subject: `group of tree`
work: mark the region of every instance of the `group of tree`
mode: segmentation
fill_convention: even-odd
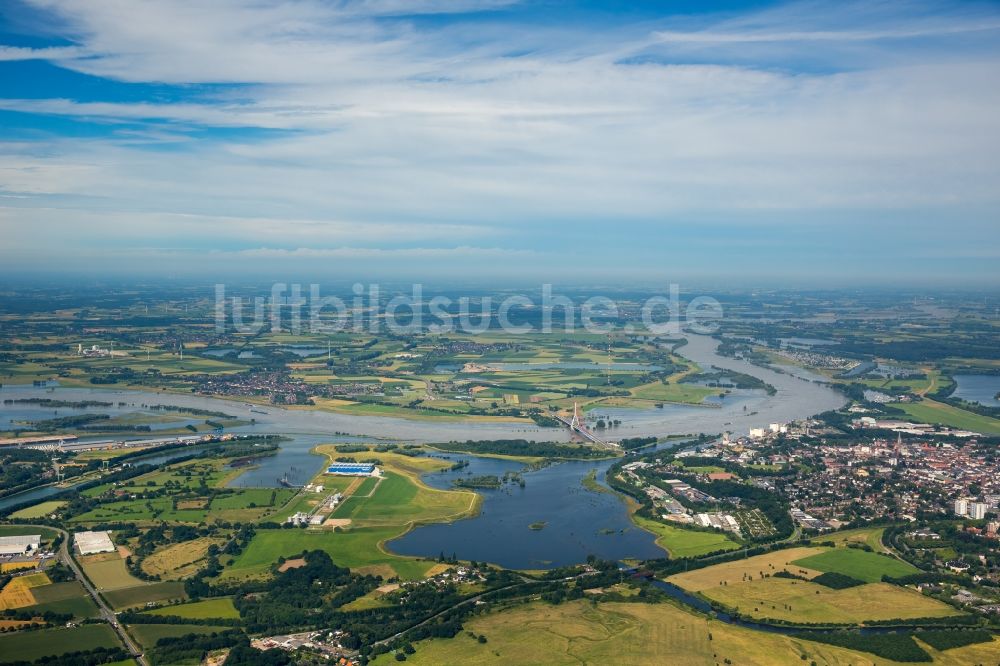
[[[492,454],[518,456],[552,458],[591,459],[608,457],[608,452],[584,445],[569,445],[550,442],[536,442],[519,439],[511,440],[492,440],[438,443],[431,445],[438,450],[476,454]]]

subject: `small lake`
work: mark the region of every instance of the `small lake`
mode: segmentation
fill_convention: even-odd
[[[290,353],[303,358],[322,355],[326,356],[329,350],[325,347],[295,346],[285,346],[280,347],[281,351]]]
[[[951,396],[972,402],[977,402],[987,406],[1000,407],[1000,401],[995,398],[1000,389],[1000,375],[986,375],[965,374],[953,376],[956,383],[956,389]]]
[[[193,350],[198,354],[217,358],[225,356],[235,351],[235,348],[215,348],[217,349]],[[255,358],[256,356],[252,350],[244,350],[237,353],[237,358]]]
[[[614,461],[566,461],[523,474],[525,487],[507,483],[499,489],[476,489],[484,498],[480,515],[453,523],[421,526],[386,545],[391,551],[405,555],[436,557],[442,552],[464,559],[487,561],[512,569],[537,569],[572,565],[585,561],[588,555],[611,560],[660,558],[667,554],[655,542],[655,536],[632,525],[624,501],[616,493],[587,490],[581,482],[594,469],[603,486],[606,472]],[[525,468],[522,463],[462,454],[434,455],[454,462],[468,461],[468,468],[424,474],[423,481],[434,488],[451,489],[455,480],[465,476],[492,475],[501,477],[508,472],[517,472]],[[541,529],[530,529],[533,524],[545,524]]]

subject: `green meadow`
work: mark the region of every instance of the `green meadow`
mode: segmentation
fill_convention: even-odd
[[[739,544],[721,532],[709,532],[686,529],[663,523],[633,514],[633,519],[638,526],[656,535],[656,543],[667,550],[671,558],[694,557],[712,552],[740,548]]]
[[[147,611],[150,615],[182,617],[188,619],[239,619],[239,614],[233,604],[231,597],[222,597],[181,604],[166,606]]]
[[[115,647],[120,645],[117,636],[108,624],[85,624],[72,628],[58,628],[0,634],[0,663],[19,662],[30,662],[45,657],[53,657],[66,653],[93,649],[100,647]]]
[[[916,567],[890,556],[854,548],[835,548],[794,561],[793,564],[823,572],[831,572],[838,573],[867,582],[880,582],[883,576],[899,577],[919,572]]]
[[[145,648],[153,647],[160,638],[185,636],[191,634],[208,634],[225,631],[232,628],[227,626],[182,624],[133,624],[128,627],[129,633]]]

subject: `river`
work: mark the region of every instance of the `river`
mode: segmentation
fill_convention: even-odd
[[[170,405],[222,412],[245,419],[253,419],[255,423],[231,431],[288,434],[314,434],[326,436],[336,432],[362,436],[421,442],[479,439],[521,438],[538,441],[567,441],[570,433],[564,429],[542,428],[532,424],[475,420],[422,420],[380,416],[354,415],[307,409],[270,406],[249,408],[247,403],[198,395],[102,388],[84,388],[5,386],[0,389],[0,399],[38,397],[70,401],[97,400],[115,403],[115,411],[129,407],[140,409],[145,405]],[[696,362],[706,370],[713,366],[755,376],[774,386],[777,392],[770,396],[758,391],[735,391],[715,406],[665,405],[661,408],[642,409],[600,408],[600,412],[622,420],[623,424],[610,433],[611,437],[664,436],[676,434],[730,432],[745,433],[750,428],[773,422],[788,422],[842,406],[846,400],[830,387],[788,374],[779,373],[744,361],[720,356],[716,353],[717,341],[707,336],[688,334],[688,344],[678,349],[681,355]],[[51,418],[55,410],[62,416],[88,410],[39,408],[21,403],[0,406],[0,422],[15,418],[23,420]],[[90,408],[90,412],[102,412],[105,408]]]
[[[498,490],[479,490],[485,498],[480,516],[454,523],[420,526],[389,545],[397,553],[436,557],[441,551],[467,559],[483,560],[514,568],[543,568],[579,563],[589,555],[618,560],[662,557],[666,553],[654,543],[654,536],[633,526],[623,502],[615,494],[594,492],[583,487],[582,480],[594,469],[601,481],[612,461],[559,463],[524,474],[525,488],[510,484]],[[290,438],[275,455],[263,457],[230,485],[242,487],[273,486],[283,476],[292,484],[304,483],[320,469],[324,459],[309,452],[319,442],[356,441],[363,437],[422,442],[475,439],[523,438],[539,441],[568,441],[569,431],[514,423],[473,421],[425,421],[377,416],[363,416],[268,406],[250,412],[246,403],[194,395],[92,388],[63,388],[3,387],[0,398],[45,397],[70,401],[101,400],[140,409],[145,405],[170,405],[216,411],[257,420],[254,424],[236,428],[232,432],[281,434]],[[695,433],[746,432],[750,427],[804,418],[842,405],[845,399],[826,385],[717,355],[717,342],[710,337],[691,335],[679,352],[708,371],[712,366],[755,376],[776,387],[775,396],[759,390],[734,391],[711,406],[668,405],[644,410],[601,408],[600,413],[622,419],[622,425],[609,431],[610,437],[655,436]],[[468,468],[425,476],[428,485],[447,489],[459,475],[498,475],[522,469],[521,463],[459,454],[448,458],[469,461]],[[0,506],[47,498],[61,490],[47,486],[0,502]],[[31,406],[19,404],[0,407],[17,411],[17,418],[31,419]],[[41,418],[50,418],[53,409],[36,409]],[[60,415],[82,412],[60,407]]]

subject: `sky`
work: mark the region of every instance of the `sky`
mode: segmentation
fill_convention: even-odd
[[[555,281],[709,281],[729,285],[1000,284],[1000,2],[792,2],[420,0],[4,0],[0,5],[0,274],[8,276],[87,275],[278,279],[421,279]]]

